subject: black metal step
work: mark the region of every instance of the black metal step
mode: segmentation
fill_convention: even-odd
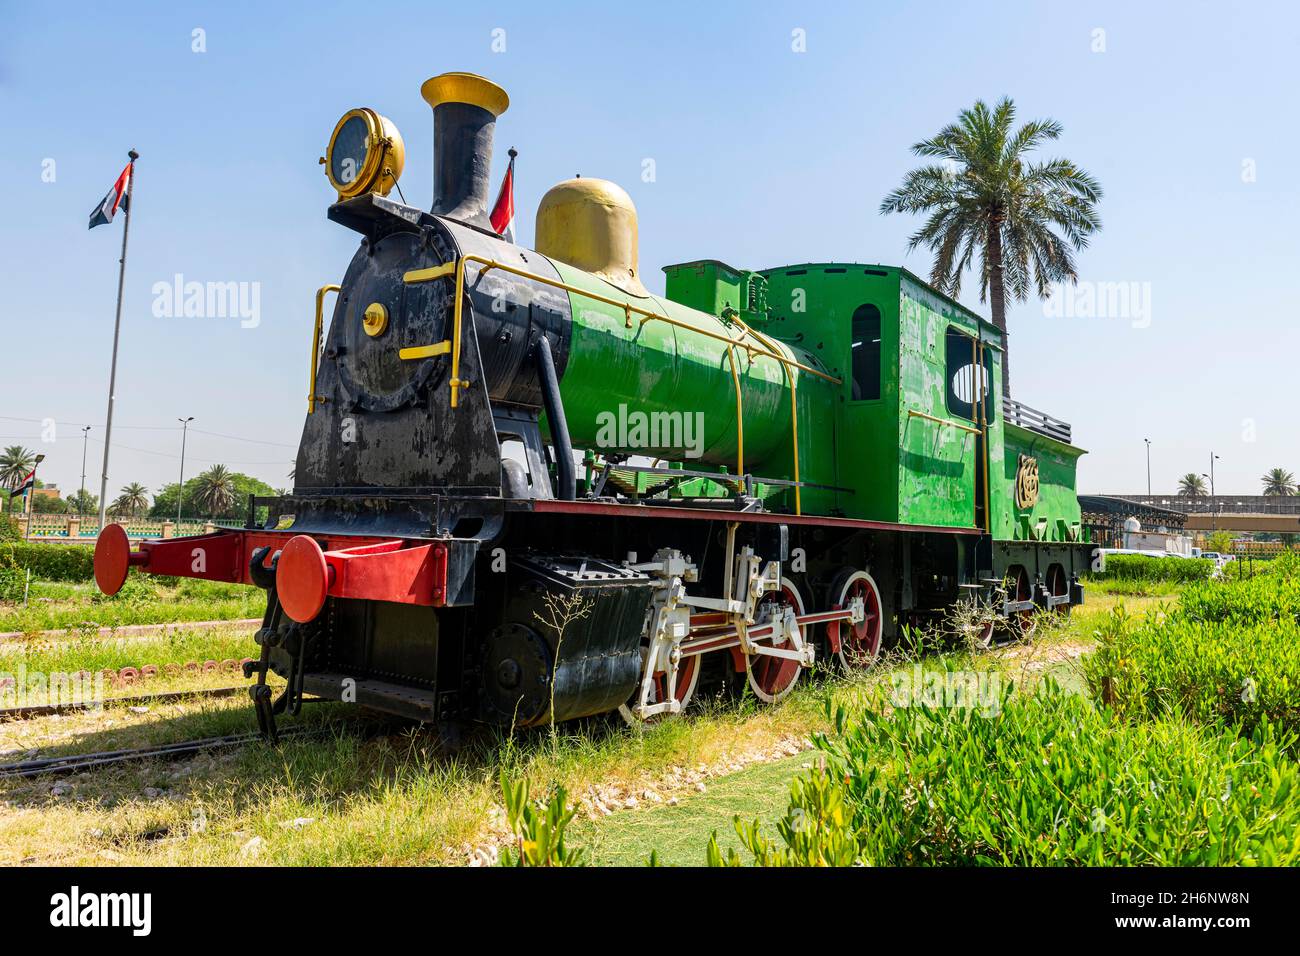
[[[363,706],[370,706],[421,721],[434,721],[437,716],[437,701],[434,691],[378,680],[357,678],[342,673],[319,672],[305,674],[303,679],[304,691],[334,701],[344,700],[346,689],[348,701]]]

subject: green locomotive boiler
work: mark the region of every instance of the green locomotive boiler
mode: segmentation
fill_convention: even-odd
[[[486,213],[494,124],[510,103],[504,91],[481,77],[455,72],[431,78],[421,90],[435,113],[435,199],[428,213],[387,197],[404,166],[404,143],[388,119],[366,108],[344,114],[322,161],[338,197],[327,217],[361,236],[343,279],[318,291],[308,401],[292,494],[249,502],[247,522],[206,536],[129,544],[121,528],[107,527],[96,548],[96,580],[113,594],[131,568],[246,583],[268,592],[252,695],[265,729],[311,694],[432,721],[469,718],[524,726],[619,710],[632,721],[679,713],[705,682],[748,688],[765,702],[781,699],[814,666],[868,667],[903,625],[935,620],[961,601],[985,611],[979,639],[1032,625],[1034,611],[1066,612],[1083,599],[1078,577],[1090,560],[1074,486],[1078,456],[1069,426],[1001,394],[1002,335],[987,322],[899,267],[816,262],[747,271],[707,259],[668,266],[665,296],[648,292],[638,271],[636,211],[624,190],[600,179],[569,179],[548,192],[538,208],[535,250],[499,237]],[[278,698],[265,681],[271,671],[288,679]],[[328,326],[321,309],[329,292],[338,293]]]

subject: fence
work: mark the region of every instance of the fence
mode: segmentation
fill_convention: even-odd
[[[1068,444],[1072,441],[1072,428],[1070,424],[1040,411],[1005,397],[1003,401],[1004,421],[1031,430]]]
[[[97,538],[99,531],[98,518],[61,514],[12,515],[21,534],[30,540],[91,542]],[[209,533],[215,530],[215,524],[210,521],[181,521],[142,518],[115,521],[124,527],[129,538],[137,539],[164,538]]]
[[[1138,503],[1152,505],[1185,513],[1273,515],[1300,515],[1300,496],[1232,495],[1227,494],[1209,495],[1155,495],[1137,494],[1118,496]]]

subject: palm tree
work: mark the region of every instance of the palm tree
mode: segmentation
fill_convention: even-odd
[[[118,511],[135,516],[144,510],[149,506],[149,500],[148,489],[140,483],[134,482],[122,488],[117,502],[123,506]]]
[[[955,297],[960,293],[962,275],[979,251],[980,302],[989,301],[993,324],[1006,335],[1006,294],[1016,301],[1026,301],[1032,284],[1040,299],[1049,296],[1051,283],[1078,280],[1071,248],[1081,250],[1101,224],[1095,207],[1103,192],[1097,180],[1070,161],[1058,158],[1036,163],[1026,163],[1025,154],[1061,135],[1062,126],[1054,120],[1033,120],[1012,131],[1016,110],[1011,98],[1004,98],[991,110],[982,100],[959,114],[958,121],[911,148],[914,155],[942,160],[910,171],[901,185],[881,202],[881,214],[908,212],[928,215],[924,225],[910,238],[909,251],[925,243],[935,254],[930,280],[939,290]],[[1009,362],[1003,354],[1003,392],[1009,395]]]
[[[234,505],[235,489],[233,476],[224,465],[216,464],[198,476],[194,499],[199,506],[207,511],[209,515],[214,517],[225,513]]]
[[[1297,493],[1296,481],[1294,475],[1282,468],[1272,468],[1261,477],[1264,488],[1263,493],[1266,496],[1291,496]]]
[[[1199,475],[1195,473],[1187,473],[1179,480],[1179,494],[1184,496],[1195,497],[1205,496],[1206,492],[1205,480]]]
[[[15,489],[31,470],[35,462],[35,453],[31,450],[18,445],[6,447],[0,455],[0,486],[7,489]],[[9,495],[4,495],[7,510]]]

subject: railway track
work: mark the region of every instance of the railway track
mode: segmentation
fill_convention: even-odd
[[[40,758],[0,765],[0,779],[28,778],[48,775],[72,773],[143,759],[174,759],[203,752],[243,746],[263,739],[258,731],[219,737],[205,738],[137,748]],[[324,728],[291,728],[280,733],[280,739],[300,737],[321,733]]]
[[[194,698],[219,698],[233,696],[247,691],[247,685],[204,689],[197,689],[155,693],[125,697],[110,698],[100,701],[21,706],[12,708],[0,709],[0,723],[32,719],[40,717],[122,706],[138,706],[167,703]]]

